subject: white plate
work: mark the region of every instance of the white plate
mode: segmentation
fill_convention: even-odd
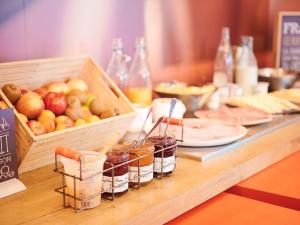
[[[231,143],[243,137],[247,134],[247,129],[241,125],[230,123],[224,122],[219,120],[205,119],[184,119],[184,133],[183,142],[179,141],[178,145],[182,146],[195,147],[207,147],[223,145]],[[168,132],[175,135],[177,139],[181,139],[181,128],[176,126],[170,126]],[[158,134],[158,130],[156,130],[155,133]],[[164,133],[164,126],[162,130]],[[196,135],[198,131],[198,136]]]
[[[257,125],[265,123],[270,122],[273,120],[272,116],[271,116],[261,119],[254,120],[250,122],[246,123],[242,123],[241,125],[246,126],[250,126]]]

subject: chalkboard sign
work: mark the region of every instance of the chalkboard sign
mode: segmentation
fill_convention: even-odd
[[[15,132],[14,117],[14,113],[12,108],[8,109],[0,110],[0,183],[18,177],[18,170],[16,150]]]
[[[280,12],[279,14],[277,26],[275,34],[276,42],[276,67],[280,67],[289,70],[300,72],[300,12]]]

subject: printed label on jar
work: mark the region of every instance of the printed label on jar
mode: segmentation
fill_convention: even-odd
[[[175,167],[175,157],[174,155],[170,157],[163,158],[163,171],[162,172],[165,173],[173,171]],[[161,171],[161,168],[162,158],[156,157],[155,156],[154,163],[154,172],[160,173]]]
[[[114,176],[114,193],[119,193],[127,190],[128,188],[128,173],[125,174],[121,176]],[[112,177],[108,176],[103,176],[103,182],[102,187],[103,191],[107,192],[108,193],[112,193]]]
[[[151,181],[153,178],[153,164],[150,164],[152,165],[141,167],[140,168],[140,181],[141,183]],[[138,182],[138,167],[135,167],[129,166],[129,174],[130,182]]]

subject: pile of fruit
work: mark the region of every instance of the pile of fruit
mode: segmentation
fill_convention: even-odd
[[[108,118],[119,114],[119,110],[116,108],[109,107],[102,103],[100,99],[94,95],[88,92],[88,86],[83,80],[76,78],[71,78],[65,82],[63,81],[58,81],[50,83],[42,87],[30,91],[17,86],[13,84],[7,84],[2,87],[3,92],[18,112],[20,117],[29,127],[35,135],[40,135],[58,130],[62,130],[68,128],[98,121],[102,119]]]

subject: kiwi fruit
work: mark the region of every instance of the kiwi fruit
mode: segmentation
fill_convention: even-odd
[[[82,119],[84,113],[82,109],[79,107],[70,107],[66,110],[65,114],[74,121],[79,120],[77,119]]]
[[[69,92],[69,96],[73,96],[77,97],[80,101],[81,104],[85,104],[87,103],[89,99],[87,94],[81,90],[77,89],[73,89]]]
[[[3,92],[12,104],[16,104],[19,99],[21,96],[21,89],[15,85],[13,84],[7,84],[3,86],[2,89]]]
[[[105,110],[100,114],[100,118],[103,119],[109,118],[117,115],[117,114],[114,108],[110,108]]]
[[[68,107],[65,113],[66,115],[74,121],[75,121],[79,119],[83,119],[85,115],[85,113],[83,109],[81,108],[81,104],[79,98],[75,96],[68,96]]]
[[[69,107],[73,108],[77,107],[79,108],[81,107],[81,103],[79,99],[80,98],[78,98],[75,96],[68,96],[68,103]]]
[[[90,104],[90,110],[93,115],[97,115],[97,116],[101,114],[102,112],[106,110],[106,108],[104,104],[102,104],[100,100],[98,99],[100,98],[96,98],[92,100]]]

